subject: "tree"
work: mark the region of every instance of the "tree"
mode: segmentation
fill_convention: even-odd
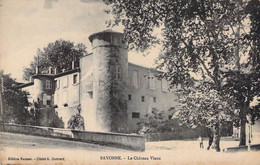
[[[55,42],[51,43],[48,44],[47,47],[43,48],[43,50],[37,49],[37,54],[34,58],[34,59],[31,63],[29,68],[25,68],[24,71],[24,78],[25,80],[29,80],[31,76],[35,74],[37,66],[39,66],[42,73],[43,72],[47,72],[49,67],[56,68],[58,72],[62,72],[62,68],[67,70],[72,69],[72,63],[73,59],[75,62],[75,66],[73,67],[79,67],[79,58],[84,55],[87,54],[86,47],[86,46],[82,44],[78,44],[75,46],[73,42],[68,41],[64,40],[56,40]]]
[[[239,119],[241,119],[236,122],[236,126],[240,126],[240,141],[239,145],[246,145],[246,134],[245,129],[247,121],[254,124],[254,122],[260,115],[259,102],[255,105],[251,106],[250,104],[255,98],[259,97],[260,84],[259,83],[260,77],[259,66],[260,52],[259,47],[260,49],[260,15],[259,11],[260,7],[260,2],[256,0],[250,0],[244,8],[244,13],[248,16],[247,19],[250,20],[250,26],[249,26],[246,34],[241,38],[238,37],[238,42],[237,46],[239,51],[240,42],[244,42],[242,44],[247,46],[248,54],[244,63],[240,63],[240,52],[238,51],[236,53],[237,58],[236,62],[237,68],[236,70],[229,70],[224,72],[225,77],[226,81],[224,87],[227,92],[225,93],[235,98],[234,103],[239,110]],[[240,35],[240,26],[237,30],[237,34]],[[250,119],[246,118],[249,114]]]
[[[188,128],[184,123],[183,125],[179,119],[176,119],[172,120],[172,118],[168,118],[168,116],[166,116],[165,111],[161,111],[156,108],[153,108],[151,113],[147,114],[138,122],[137,121],[138,128],[137,130],[139,134],[152,133],[174,132],[183,132],[189,130],[189,126]],[[172,110],[172,109],[167,110],[174,115],[175,109],[173,113]]]
[[[225,125],[229,122],[234,121],[238,115],[234,105],[229,103],[233,101],[232,97],[226,96],[221,95],[217,90],[211,88],[211,84],[206,84],[202,81],[198,82],[191,87],[185,88],[182,92],[180,101],[180,105],[176,107],[177,113],[175,113],[174,117],[183,121],[188,124],[191,128],[195,128],[201,126],[205,126],[211,130],[214,135],[213,144],[212,148],[217,149],[215,150],[220,151],[219,145],[220,137],[220,127]]]
[[[259,104],[254,106],[250,106],[250,104],[253,100],[255,96],[259,95],[259,89],[260,91],[259,82],[255,81],[256,80],[260,78],[259,75],[255,74],[255,72],[249,73],[245,72],[242,70],[238,71],[230,71],[225,73],[225,77],[227,78],[226,85],[225,83],[224,87],[226,91],[226,96],[229,96],[234,98],[233,103],[236,107],[238,111],[239,117],[235,122],[234,120],[235,126],[240,126],[240,141],[239,145],[245,145],[246,143],[246,135],[245,130],[246,122],[250,122],[250,123],[254,124],[254,122],[260,115]],[[250,121],[246,120],[248,115],[252,116],[251,117]]]
[[[78,112],[77,114],[72,116],[71,118],[68,122],[68,129],[79,130],[85,130],[84,125],[84,119]]]
[[[19,85],[18,84],[15,80],[11,78],[10,74],[5,74],[1,69],[0,74],[3,81],[3,88],[2,92],[3,98],[3,109],[4,113],[3,114],[3,118],[4,122],[9,122],[19,124],[32,124],[33,120],[33,116],[29,113],[28,108],[30,104],[29,103],[27,97],[29,95],[28,93],[17,88],[15,86]]]
[[[222,69],[235,65],[236,61],[236,54],[238,41],[236,31],[239,27],[246,16],[244,13],[244,2],[240,1],[225,0],[211,1],[176,0],[148,1],[132,1],[124,0],[120,1],[112,0],[106,0],[105,2],[112,5],[112,12],[114,16],[113,26],[121,23],[125,28],[124,30],[126,42],[129,46],[129,48],[144,51],[148,49],[156,43],[160,42],[162,45],[162,52],[158,59],[158,68],[166,70],[161,76],[171,81],[171,87],[177,84],[181,84],[183,88],[188,88],[194,85],[194,81],[199,80],[210,86],[210,89],[215,90],[220,96],[223,95],[224,74]],[[216,140],[214,140],[216,150],[219,150],[219,131],[220,121],[216,120],[214,131]],[[153,32],[156,28],[161,30],[161,37],[155,37]],[[218,110],[214,117],[215,119],[223,110]],[[238,50],[239,51],[243,50],[244,48],[242,43]],[[245,34],[240,34],[241,39]]]
[[[81,115],[81,107],[79,106],[77,107],[78,113],[77,113],[71,117],[69,121],[68,122],[68,129],[79,130],[83,130],[84,132],[85,128],[84,123],[84,119]]]
[[[141,119],[137,124],[139,128],[138,127],[138,132],[139,134],[150,133],[155,133],[164,132],[160,129],[163,127],[164,123],[166,120],[165,116],[164,111],[159,111],[158,109],[154,108],[153,108],[151,113],[145,115],[145,118]]]
[[[138,127],[137,128],[137,133],[143,135],[148,133],[163,134],[165,133],[171,135],[167,137],[170,139],[174,137],[171,137],[173,134],[175,137],[184,138],[193,138],[197,136],[198,135],[205,136],[209,133],[208,128],[204,127],[204,125],[197,125],[196,129],[193,124],[193,127],[191,127],[187,123],[183,123],[178,116],[176,119],[176,112],[180,109],[176,109],[172,107],[168,110],[168,114],[172,114],[170,116],[166,115],[165,111],[161,111],[156,108],[153,108],[151,112],[145,115],[143,119],[142,117],[139,122],[137,122]],[[189,137],[185,137],[185,135],[187,136]]]
[[[249,32],[245,36],[243,45],[244,44],[248,46],[248,53],[247,60],[244,64],[240,65],[239,61],[237,62],[238,70],[232,70],[225,72],[226,83],[225,86],[228,94],[236,98],[236,102],[234,102],[239,109],[240,119],[239,124],[236,124],[240,126],[240,145],[246,145],[246,135],[245,130],[246,122],[249,122],[253,124],[256,118],[260,117],[260,111],[259,107],[260,105],[259,101],[255,106],[250,106],[250,103],[256,98],[260,96],[259,92],[260,88],[259,79],[260,81],[260,20],[260,2],[256,0],[250,0],[244,8],[244,12],[249,16],[250,22]],[[249,121],[245,117],[249,115],[251,117]],[[239,52],[236,53],[239,54]]]
[[[252,115],[254,120],[254,116],[260,116],[260,92],[259,94],[260,88],[260,61],[260,1],[256,0],[250,0],[246,8],[246,13],[248,13],[251,21],[250,26],[250,32],[247,36],[250,44],[250,48],[248,64],[251,66],[251,72],[252,76],[250,76],[252,80],[251,86],[252,85],[256,87],[257,88],[254,88],[256,92],[255,97],[259,98],[258,99],[258,104],[253,106],[252,108],[253,112]]]

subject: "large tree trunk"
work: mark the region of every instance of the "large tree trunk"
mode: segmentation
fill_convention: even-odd
[[[213,132],[214,136],[213,141],[211,148],[211,149],[215,149],[217,151],[215,152],[220,152],[220,146],[219,148],[220,142],[220,136],[219,123],[216,123],[213,128]]]
[[[246,144],[246,117],[244,114],[241,118],[240,131],[240,139],[239,146],[247,145]]]

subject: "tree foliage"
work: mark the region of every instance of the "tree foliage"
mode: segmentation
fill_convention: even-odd
[[[66,126],[70,129],[79,130],[85,130],[84,119],[81,114],[82,108],[81,110],[81,106],[80,104],[77,108],[78,112],[74,115],[72,116],[68,122],[68,126]]]
[[[190,126],[185,123],[182,122],[179,118],[175,118],[174,113],[179,110],[171,107],[168,111],[168,114],[172,114],[168,116],[167,116],[165,111],[161,111],[155,108],[153,108],[151,113],[146,114],[144,118],[141,118],[139,122],[137,123],[138,127],[137,129],[137,133],[142,135],[152,133],[170,133],[175,134],[182,133],[191,135],[195,131],[199,134],[205,136],[208,134],[208,129],[203,125],[199,126],[195,128],[191,128]]]
[[[173,120],[166,115],[165,111],[161,111],[156,108],[153,108],[151,112],[151,113],[146,114],[144,118],[140,119],[141,120],[137,123],[138,127],[138,132],[139,134],[152,133],[174,132],[182,132],[186,130],[187,132],[188,127],[184,124],[183,124],[177,119],[178,120]],[[169,113],[173,114],[175,110],[169,109]]]
[[[80,115],[82,114],[78,113],[77,114],[72,116],[68,122],[68,129],[79,130],[85,130],[84,123],[84,118]]]
[[[259,75],[254,72],[249,72],[249,73],[241,71],[228,71],[230,72],[226,72],[225,76],[226,77],[226,82],[224,86],[226,96],[232,97],[234,98],[232,102],[235,107],[236,107],[240,117],[239,118],[241,119],[243,115],[244,117],[249,114],[250,114],[250,121],[246,121],[248,122],[255,123],[255,121],[260,115],[259,103],[255,105],[251,106],[250,107],[250,103],[255,99],[255,97],[259,96],[260,87],[259,84]],[[239,120],[235,121],[236,126],[239,126]]]
[[[24,78],[25,80],[29,80],[30,76],[34,75],[36,72],[36,68],[38,65],[42,73],[43,72],[47,72],[49,67],[56,68],[58,72],[61,72],[63,68],[64,69],[68,70],[72,68],[72,62],[74,59],[75,63],[75,67],[79,67],[79,58],[84,55],[87,54],[86,47],[85,45],[81,44],[74,45],[74,43],[69,41],[63,40],[56,40],[55,42],[49,43],[43,50],[37,49],[37,54],[34,58],[34,59],[31,63],[29,68],[25,68],[24,71]]]
[[[143,117],[137,124],[139,128],[138,129],[138,133],[141,134],[148,133],[152,133],[165,132],[162,129],[163,126],[165,121],[168,120],[165,118],[165,114],[164,111],[159,111],[158,109],[154,108],[150,114],[146,114],[144,119]]]
[[[192,87],[187,88],[184,90],[182,90],[182,94],[180,100],[180,104],[176,107],[177,113],[174,114],[174,118],[180,119],[189,125],[190,127],[195,128],[199,126],[205,126],[212,129],[217,124],[225,125],[226,123],[231,122],[237,119],[238,113],[234,105],[229,103],[233,101],[232,97],[226,96],[221,95],[217,90],[212,89],[210,85],[206,84],[203,84],[203,82],[198,82]]]
[[[221,89],[223,77],[220,72],[222,68],[229,67],[234,63],[237,40],[236,30],[244,17],[242,13],[244,12],[243,8],[244,4],[238,1],[223,0],[215,1],[195,1],[189,0],[185,1],[179,0],[147,1],[129,1],[125,0],[121,1],[111,0],[107,0],[107,4],[112,4],[112,12],[114,16],[114,25],[121,23],[124,27],[125,38],[130,47],[143,51],[149,48],[159,40],[162,45],[162,52],[158,60],[158,69],[164,69],[167,71],[163,76],[167,78],[174,84],[191,85],[190,82],[194,80],[193,72],[200,76],[203,80],[211,83],[213,87]],[[156,38],[153,34],[154,28],[159,28],[162,35]],[[240,34],[242,39],[244,34]],[[245,47],[241,46],[241,50]]]
[[[250,31],[248,35],[247,34],[247,38],[250,44],[249,60],[249,64],[250,64],[255,68],[255,72],[256,70],[258,75],[259,74],[260,66],[260,2],[257,0],[251,0],[246,7],[246,12],[249,16],[250,22]]]
[[[33,120],[33,116],[29,113],[28,108],[30,105],[28,101],[27,96],[30,95],[26,92],[19,89],[15,88],[18,84],[11,76],[10,74],[5,74],[1,69],[0,74],[3,81],[3,89],[2,93],[3,97],[3,107],[4,111],[3,118],[4,122],[7,122],[19,124],[32,124]]]

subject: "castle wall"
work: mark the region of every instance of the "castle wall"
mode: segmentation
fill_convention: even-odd
[[[127,87],[128,100],[127,104],[128,110],[128,120],[129,124],[130,132],[134,131],[137,127],[136,123],[140,121],[140,119],[145,118],[145,114],[151,114],[152,110],[156,109],[160,111],[164,111],[166,119],[167,118],[172,115],[168,110],[173,107],[177,105],[178,98],[175,94],[168,91],[167,88],[168,88],[167,83],[162,86],[163,80],[156,79],[153,72],[147,68],[132,64],[129,64],[128,77],[128,89]],[[137,74],[137,85],[135,82],[134,84],[135,78],[134,72],[138,73]],[[139,113],[139,118],[138,116]]]
[[[82,112],[82,116],[84,117],[85,123],[85,129],[89,131],[96,131],[97,129],[96,120],[96,113],[95,108],[93,102],[93,55],[91,54],[86,56],[85,56],[80,59],[80,66],[81,70],[80,75],[80,96]]]
[[[78,112],[77,107],[79,104],[79,72],[75,72],[70,74],[55,78],[54,81],[56,81],[56,85],[54,97],[54,105],[57,105],[57,109],[56,107],[55,110],[59,118],[61,118],[64,123],[64,128],[67,128],[69,119]],[[76,76],[76,82],[73,82],[74,76]]]

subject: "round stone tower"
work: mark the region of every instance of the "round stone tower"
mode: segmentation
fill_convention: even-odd
[[[52,95],[54,91],[53,90],[52,85],[52,81],[53,81],[51,76],[50,75],[46,75],[36,74],[38,75],[34,75],[33,78],[34,83],[33,90],[33,94],[32,98],[33,98],[35,102],[39,102],[40,101],[42,105],[43,95],[43,94],[50,95]],[[51,85],[49,89],[46,89],[46,82],[47,80],[50,81]]]
[[[39,100],[43,100],[44,86],[44,81],[38,77],[36,76],[35,75],[34,82],[34,87],[33,91],[34,89],[34,94],[33,98],[37,103]]]
[[[53,79],[51,75],[45,75],[37,74],[32,77],[33,79],[34,84],[30,92],[34,103],[38,103],[36,104],[34,104],[36,109],[39,113],[38,116],[39,118],[36,123],[42,126],[49,126],[53,123],[54,119],[54,111],[52,111],[51,105],[53,101],[53,95],[54,91],[53,86]],[[48,84],[47,86],[47,82],[48,80]]]
[[[127,132],[127,117],[126,88],[128,76],[128,52],[126,47],[123,41],[123,35],[124,34],[108,30],[93,34],[88,38],[92,44],[93,54],[93,100],[96,111],[97,130],[101,131],[110,132]]]

